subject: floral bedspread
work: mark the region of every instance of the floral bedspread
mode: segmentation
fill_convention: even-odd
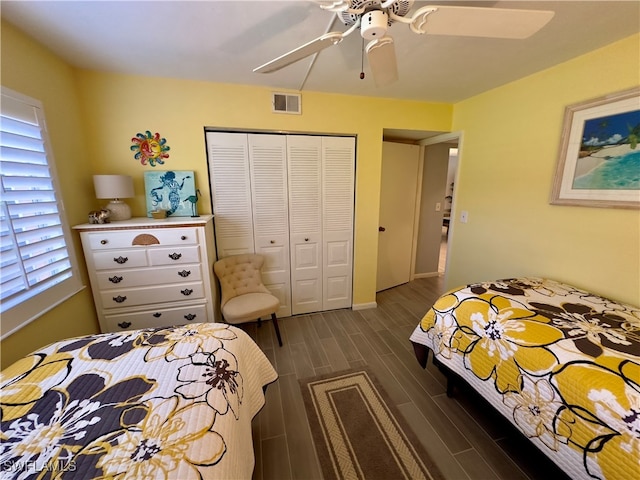
[[[443,364],[461,376],[525,434],[538,447],[573,478],[623,479],[640,478],[640,309],[600,297],[571,286],[546,279],[521,278],[469,285],[442,295],[421,321],[411,336],[410,341],[428,346]]]
[[[225,324],[203,323],[178,327],[92,335],[58,342],[20,360],[3,371],[0,377],[1,440],[0,445],[0,478],[23,479],[57,478],[88,479],[250,479],[255,465],[250,421],[264,404],[263,386],[277,380],[277,374],[264,354],[244,331]]]

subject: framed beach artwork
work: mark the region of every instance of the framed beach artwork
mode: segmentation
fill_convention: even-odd
[[[164,211],[167,216],[193,216],[194,207],[197,201],[195,182],[195,176],[193,171],[169,170],[171,171],[144,171],[144,178],[146,198],[147,215],[152,218],[153,212]]]
[[[640,87],[566,107],[565,111],[562,138],[555,179],[551,197],[551,203],[561,205],[576,205],[597,207],[640,208]]]

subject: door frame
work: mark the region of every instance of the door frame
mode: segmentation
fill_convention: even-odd
[[[464,131],[454,131],[423,139],[416,143],[422,147],[421,154],[422,154],[419,174],[421,179],[424,166],[424,150],[427,146],[444,143],[449,143],[457,139],[458,157],[458,165],[455,173],[454,186],[452,194],[451,217],[450,223],[448,229],[446,264],[448,267],[452,252],[452,240],[454,239],[456,222],[451,220],[457,218],[456,202],[459,185],[460,170],[462,159],[462,150]],[[414,256],[411,275],[411,280],[415,279],[415,258],[417,246],[417,241],[418,231],[416,227],[414,230]],[[421,188],[416,211],[415,225],[419,225],[420,215],[420,203],[422,191]],[[448,277],[448,268],[445,266],[444,279],[446,284]]]

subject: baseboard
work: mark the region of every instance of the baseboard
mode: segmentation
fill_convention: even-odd
[[[413,277],[414,279],[421,278],[427,278],[439,276],[441,274],[438,272],[427,272],[429,273],[424,273],[414,274]]]
[[[377,303],[375,302],[367,302],[369,303],[352,304],[352,310],[362,310],[366,309],[377,308]]]

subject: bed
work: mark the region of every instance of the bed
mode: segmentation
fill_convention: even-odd
[[[251,421],[264,404],[264,388],[277,379],[277,373],[264,354],[245,332],[228,324],[203,323],[184,326],[92,335],[57,342],[18,361],[1,373],[0,406],[1,410],[0,477],[20,479],[41,478],[76,478],[251,479],[255,461],[251,433]]]
[[[423,318],[410,337],[419,360],[424,368],[430,351],[435,361],[456,379],[462,379],[485,398],[541,450],[573,479],[627,479],[640,477],[640,309],[604,298],[560,282],[539,278],[514,278],[474,284],[448,292],[441,296]]]

